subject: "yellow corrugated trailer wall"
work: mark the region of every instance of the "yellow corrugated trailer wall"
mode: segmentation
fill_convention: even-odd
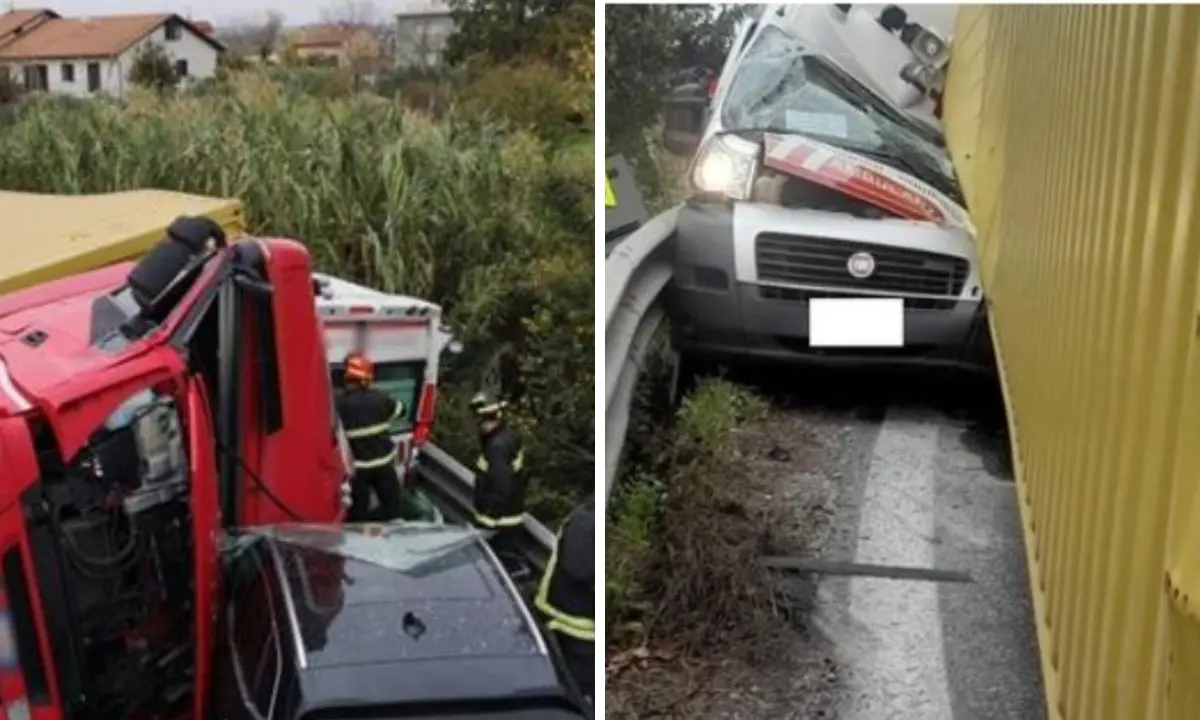
[[[205,215],[221,225],[230,237],[239,237],[247,231],[241,201],[158,190],[139,190],[95,195],[54,195],[0,191],[0,293],[10,292],[53,279],[140,257],[162,238],[165,228],[179,215]]]
[[[962,6],[956,29],[946,108],[947,133],[979,233],[985,282],[1007,399],[1050,716],[1072,720],[1200,719],[1200,360],[1200,230],[1196,217],[1200,189],[1200,6],[1143,5],[1011,6]]]

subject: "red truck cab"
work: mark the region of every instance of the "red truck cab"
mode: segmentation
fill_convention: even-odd
[[[220,590],[218,560],[222,528],[293,521],[328,522],[341,519],[341,487],[349,472],[340,453],[320,321],[317,316],[309,254],[299,242],[274,239],[227,243],[218,227],[201,219],[180,218],[160,245],[142,259],[29,288],[0,298],[0,596],[0,717],[130,719],[205,717]]]

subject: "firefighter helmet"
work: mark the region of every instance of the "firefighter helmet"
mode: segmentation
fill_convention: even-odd
[[[507,407],[507,403],[496,399],[484,392],[479,392],[471,399],[470,404],[471,408],[476,416],[481,419],[488,418],[496,418],[501,416],[503,410]]]
[[[357,352],[352,352],[346,356],[344,364],[344,378],[347,383],[354,382],[365,384],[372,382],[374,375],[373,364],[364,354]]]

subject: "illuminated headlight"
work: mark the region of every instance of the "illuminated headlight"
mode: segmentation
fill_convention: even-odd
[[[713,138],[702,148],[694,163],[692,173],[692,184],[700,193],[720,195],[736,200],[747,199],[756,167],[758,150],[758,145],[731,135],[721,135]]]

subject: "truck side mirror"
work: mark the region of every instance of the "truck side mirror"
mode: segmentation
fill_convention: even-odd
[[[663,103],[664,125],[664,144],[668,151],[676,155],[687,156],[694,154],[698,147],[702,136],[708,110],[709,100],[703,86],[698,83],[691,83],[676,88],[669,93]]]

